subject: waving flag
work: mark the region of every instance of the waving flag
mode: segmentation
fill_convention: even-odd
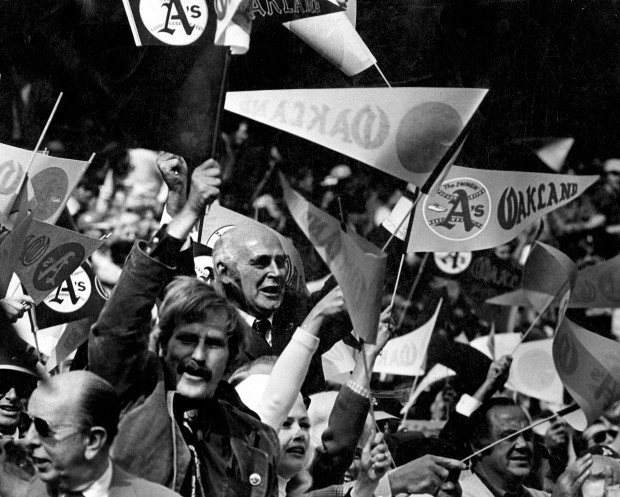
[[[540,160],[544,162],[549,168],[557,172],[560,171],[574,143],[574,138],[563,138],[552,141],[536,151],[536,154]]]
[[[34,219],[19,254],[19,260],[14,270],[32,298],[38,304],[71,275],[84,261],[89,256],[102,245],[103,240],[94,239],[76,232],[38,221]]]
[[[620,255],[609,260],[592,266],[586,267],[578,271],[576,284],[569,304],[569,308],[616,308],[620,307]]]
[[[429,321],[417,329],[400,337],[392,338],[385,346],[382,353],[376,360],[373,372],[409,376],[417,376],[424,375],[426,368],[426,358],[428,346],[433,332],[441,305],[440,301],[433,315]]]
[[[225,109],[304,138],[358,160],[392,175],[421,187],[454,144],[488,91],[481,89],[434,88],[350,88],[352,89],[279,90],[227,92]]]
[[[618,358],[620,354],[620,344],[616,341],[604,338],[577,325],[568,319],[564,319],[555,335],[553,343],[553,357],[556,368],[565,387],[586,415],[582,419],[569,421],[574,428],[581,431],[596,420],[610,407],[620,399],[620,387],[618,365]]]
[[[292,216],[300,228],[329,267],[340,286],[356,333],[368,343],[375,343],[380,311],[380,302],[383,290],[386,262],[386,255],[368,241],[354,234],[345,233],[340,227],[340,222],[308,202],[298,193],[293,190],[284,177],[280,175],[284,193],[284,197]]]
[[[553,210],[572,201],[598,180],[598,176],[582,176],[482,170],[453,166],[435,193],[427,196],[417,204],[412,231],[415,235],[410,238],[407,252],[421,252],[472,251],[492,248],[506,243],[513,239],[532,223]]]
[[[359,35],[345,12],[337,12],[325,16],[308,18],[286,22],[284,26],[348,76],[353,76],[376,64],[376,59]]]
[[[221,2],[215,2],[215,6],[217,17],[217,23],[214,44],[219,45],[229,46],[233,55],[238,55],[245,54],[249,49],[253,14],[252,16],[251,0],[230,0]]]

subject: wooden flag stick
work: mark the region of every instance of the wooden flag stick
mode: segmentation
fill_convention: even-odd
[[[391,88],[392,87],[387,79],[379,67],[378,64],[375,63],[374,65],[383,79],[387,86]]]
[[[59,95],[57,100],[53,108],[45,126],[41,134],[28,164],[26,168],[26,173],[28,172],[36,156],[36,154],[40,147],[44,138],[53,118],[61,100],[63,96],[63,91]]]
[[[35,311],[35,307],[36,306],[32,305],[28,312],[29,319],[33,336],[38,357],[39,362],[43,363],[42,359],[42,355],[39,347],[37,334],[39,329],[38,328]]]
[[[510,355],[513,356],[525,339],[533,329],[536,324],[540,319],[544,313],[546,309],[546,307],[542,312],[537,315],[535,319],[531,324],[524,334],[522,335],[520,340],[513,350]]]
[[[396,234],[407,218],[412,215],[415,208],[421,196],[422,195],[418,195],[418,197],[414,200],[412,205],[409,211],[403,218],[393,232],[381,250],[385,252],[387,248],[396,235]]]
[[[420,265],[418,272],[407,297],[407,301],[411,300],[419,282],[425,266],[430,254],[428,251],[424,256]],[[399,320],[397,324],[394,329],[393,334],[400,330],[406,316],[406,310],[403,310],[399,316]]]
[[[209,156],[210,158],[217,159],[217,155],[216,151],[220,133],[222,116],[223,114],[226,95],[227,78],[230,61],[232,55],[230,50],[228,47],[225,51],[225,56],[224,65],[217,108],[212,141]],[[199,220],[198,235],[198,242],[201,241],[204,222],[204,216]],[[188,181],[188,188],[191,183],[191,181]],[[205,216],[208,212],[208,209],[205,213]]]
[[[460,461],[464,463],[468,461],[474,457],[503,442],[521,434],[522,433],[551,420],[557,417],[569,414],[579,409],[578,404],[573,404],[557,412],[546,418],[537,421],[486,446]]]
[[[394,306],[395,297],[397,293],[399,283],[403,265],[405,260],[406,254],[404,251],[401,257],[399,268],[395,285],[390,304],[390,306]]]

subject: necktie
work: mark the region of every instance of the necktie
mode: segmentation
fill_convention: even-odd
[[[267,335],[271,330],[272,326],[268,319],[256,319],[253,324],[252,328],[264,339],[267,340]]]

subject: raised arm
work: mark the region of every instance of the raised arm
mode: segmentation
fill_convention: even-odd
[[[139,242],[133,249],[126,263],[118,283],[92,330],[89,339],[89,362],[91,370],[113,384],[125,403],[154,386],[150,372],[150,360],[148,350],[148,337],[151,330],[151,312],[157,297],[173,276],[175,258],[194,225],[204,214],[206,206],[215,200],[219,194],[219,165],[212,159],[197,167],[192,176],[192,183],[189,197],[186,203],[170,223],[159,231],[149,243]]]

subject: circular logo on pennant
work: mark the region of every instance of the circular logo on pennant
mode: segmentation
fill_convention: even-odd
[[[35,212],[36,219],[46,220],[52,216],[60,207],[68,191],[69,181],[66,173],[63,169],[56,167],[43,169],[32,178],[32,184],[37,202],[37,206]]]
[[[85,251],[81,244],[73,243],[66,243],[52,250],[44,256],[35,269],[33,279],[33,284],[36,289],[40,291],[51,291],[57,287],[73,273],[81,264],[85,255]]]
[[[17,188],[21,179],[23,170],[20,164],[12,160],[11,160],[0,163],[0,194],[5,195],[16,193]]]
[[[456,241],[468,240],[478,235],[486,226],[490,218],[491,210],[491,204],[490,197],[486,188],[481,182],[471,178],[456,178],[444,182],[434,195],[425,198],[423,213],[425,221],[436,234],[445,239]]]
[[[45,305],[56,312],[65,313],[72,313],[82,308],[91,296],[92,286],[89,276],[81,265],[77,270],[72,273],[68,279],[62,282],[62,284],[46,297],[44,301]]]
[[[208,10],[204,0],[141,0],[139,9],[141,18],[144,25],[155,38],[166,44],[178,46],[188,45],[198,40],[205,30],[208,19]]]
[[[50,244],[50,239],[48,236],[42,235],[38,237],[31,236],[27,236],[21,258],[21,261],[24,266],[29,266],[39,260],[42,255],[46,252]]]
[[[437,267],[439,269],[444,273],[453,275],[461,273],[468,268],[472,260],[472,256],[471,252],[436,252],[434,255],[434,260]]]
[[[443,157],[463,128],[463,122],[458,112],[451,106],[441,102],[425,102],[410,109],[403,117],[398,127],[396,137],[396,145],[397,155],[402,166],[409,171],[422,174],[431,172]]]

